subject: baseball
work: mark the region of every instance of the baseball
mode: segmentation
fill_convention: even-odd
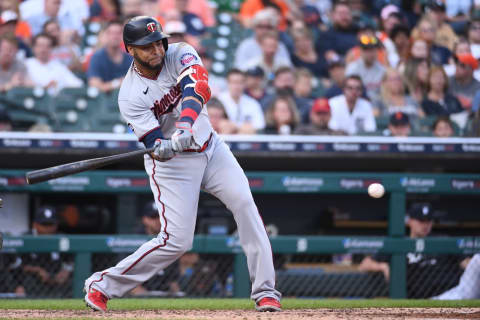
[[[369,185],[368,189],[368,193],[371,197],[376,198],[380,198],[384,195],[385,191],[385,189],[383,185],[379,183],[373,183]]]

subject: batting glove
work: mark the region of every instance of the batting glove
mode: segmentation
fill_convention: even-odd
[[[154,144],[155,148],[154,152],[153,153],[155,159],[163,162],[172,159],[175,155],[175,153],[172,148],[172,143],[170,140],[160,139],[156,139]]]
[[[185,150],[190,149],[193,143],[192,128],[190,123],[186,122],[177,122],[176,125],[177,130],[174,133],[171,138],[172,145],[174,152],[181,152]]]

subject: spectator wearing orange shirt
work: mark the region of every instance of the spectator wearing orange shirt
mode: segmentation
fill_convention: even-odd
[[[256,13],[261,10],[267,7],[272,7],[278,10],[281,15],[279,24],[278,25],[278,29],[281,31],[285,31],[287,28],[287,18],[289,15],[289,8],[285,1],[281,0],[245,0],[241,6],[239,16],[242,23],[246,28],[252,28],[252,20]]]
[[[27,43],[30,44],[32,34],[30,26],[26,21],[24,21],[20,18],[19,7],[19,0],[2,0],[0,3],[0,12],[4,13],[7,12],[14,12],[17,18],[16,22],[15,35],[20,38]]]

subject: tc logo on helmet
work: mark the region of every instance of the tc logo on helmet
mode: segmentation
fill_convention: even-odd
[[[156,31],[157,31],[157,24],[153,22],[151,22],[147,24],[146,27],[148,31],[152,33]]]

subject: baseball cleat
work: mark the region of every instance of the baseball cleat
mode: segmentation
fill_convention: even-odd
[[[262,312],[278,312],[282,311],[280,302],[277,299],[269,297],[266,297],[261,299],[257,302],[255,307],[257,311]]]
[[[105,312],[107,311],[107,307],[108,297],[96,289],[90,288],[85,296],[85,300],[87,307],[89,307],[95,311]]]

